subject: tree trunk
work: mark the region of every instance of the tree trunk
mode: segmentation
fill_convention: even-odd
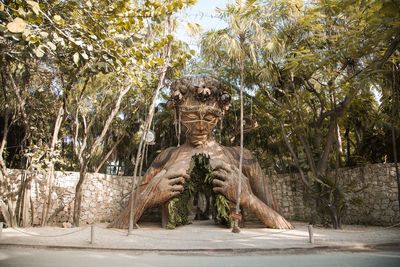
[[[347,126],[345,133],[346,143],[346,165],[347,167],[350,166],[350,158],[351,154],[350,149],[350,130]]]
[[[102,160],[98,166],[96,168],[94,174],[98,173],[102,167],[111,155],[115,150],[116,148],[120,143],[123,139],[124,136],[121,136],[114,144],[113,146]],[[119,171],[119,169],[117,173],[118,175]]]
[[[73,220],[73,224],[77,227],[79,227],[80,221],[81,206],[82,198],[82,194],[83,184],[85,180],[87,171],[87,164],[88,163],[84,162],[81,167],[80,172],[79,180],[76,186],[75,195],[74,205]]]
[[[315,166],[315,162],[313,153],[311,148],[306,138],[305,137],[299,130],[295,129],[296,134],[299,138],[300,141],[303,146],[310,169],[313,173],[316,173],[317,171]]]
[[[396,135],[396,130],[394,125],[392,123],[392,139],[393,157],[395,169],[396,178],[398,187],[398,198],[399,208],[400,206],[400,180],[398,163],[397,154]]]
[[[12,224],[11,216],[8,210],[8,206],[4,203],[2,199],[0,199],[0,210],[2,214],[6,224],[9,226],[13,225]]]
[[[300,165],[300,163],[296,154],[293,148],[288,139],[284,126],[282,122],[280,122],[281,132],[282,130],[282,135],[284,139],[286,145],[289,150],[294,162],[296,167],[298,170],[300,174],[301,179],[306,188],[312,191],[312,189],[308,179],[307,178]]]
[[[336,134],[337,156],[337,161],[338,167],[340,167],[342,166],[342,162],[343,148],[342,139],[340,133],[340,127],[338,123],[336,121]]]
[[[25,189],[27,177],[27,173],[26,170],[23,170],[23,174],[21,175],[20,188],[18,194],[18,198],[17,198],[15,214],[16,214],[16,219],[19,226],[22,226],[22,216],[24,201],[25,194],[26,190]]]
[[[331,119],[328,131],[327,140],[326,142],[324,151],[317,165],[317,176],[325,174],[327,167],[330,153],[332,145],[335,139],[336,125],[334,121],[334,119]]]
[[[328,207],[329,209],[331,220],[332,224],[334,229],[338,229],[339,227],[338,221],[337,210],[335,205],[332,205]]]
[[[65,106],[61,105],[58,111],[58,113],[54,128],[51,145],[50,146],[50,162],[49,171],[47,179],[47,185],[46,189],[47,201],[44,202],[43,209],[41,226],[45,226],[47,225],[48,217],[48,213],[52,203],[51,202],[51,198],[53,182],[54,174],[54,165],[53,156],[58,139],[58,137],[61,126],[64,116],[64,107]]]
[[[8,212],[10,219],[10,225],[11,227],[15,227],[19,226],[17,224],[16,215],[15,213],[17,201],[13,198],[9,198],[8,201],[7,206]]]
[[[7,110],[6,109],[5,120],[3,130],[3,135],[0,146],[0,202],[2,199],[2,197],[8,195],[7,173],[7,169],[6,164],[3,158],[3,154],[6,146],[8,133],[9,126],[8,122],[9,118]],[[5,206],[6,205],[3,201],[0,207],[4,207],[1,209],[3,210]]]
[[[35,212],[34,202],[32,196],[32,194],[30,194],[30,198],[31,214],[31,220],[30,225],[33,226],[34,224],[35,213],[36,211]]]
[[[22,227],[26,227],[30,225],[29,210],[30,206],[31,192],[30,186],[30,182],[31,181],[27,180],[25,186],[24,191],[24,198],[23,198],[21,207],[22,207],[21,213],[21,217],[20,226]]]
[[[173,43],[169,42],[164,52],[165,59],[159,79],[157,87],[150,106],[148,116],[145,125],[144,129],[143,134],[140,141],[138,151],[135,160],[134,172],[132,180],[132,188],[130,200],[129,218],[128,235],[132,232],[134,225],[139,218],[135,218],[135,213],[133,210],[135,206],[137,195],[138,195],[135,189],[137,187],[140,185],[140,181],[138,181],[142,179],[137,179],[138,173],[138,169],[140,161],[140,158],[144,156],[143,145],[146,136],[151,126],[155,110],[155,106],[158,98],[159,92],[164,84],[165,80],[166,73],[170,62],[170,57]],[[171,34],[172,28],[172,24],[171,17],[168,17],[165,27],[165,35]]]
[[[75,120],[75,126],[74,149],[75,153],[79,160],[80,166],[80,177],[78,182],[76,186],[75,195],[74,205],[73,222],[75,226],[79,226],[80,215],[81,211],[82,194],[82,190],[83,184],[85,180],[88,167],[89,161],[92,158],[96,151],[101,145],[110,127],[113,120],[117,114],[124,96],[128,93],[131,88],[130,84],[127,84],[125,88],[119,92],[117,99],[114,106],[106,120],[103,127],[101,134],[96,138],[93,144],[89,149],[87,143],[89,135],[91,134],[91,128],[93,121],[91,121],[89,126],[86,126],[86,119],[82,114],[85,130],[82,145],[80,148],[78,148],[79,119],[78,121],[79,114],[79,106],[77,109]]]

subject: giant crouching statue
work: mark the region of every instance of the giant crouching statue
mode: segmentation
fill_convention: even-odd
[[[277,212],[278,208],[267,178],[262,171],[258,163],[248,150],[244,150],[242,176],[239,175],[239,147],[225,147],[216,142],[213,136],[213,130],[228,108],[231,98],[228,89],[222,83],[215,79],[207,76],[190,76],[174,81],[171,86],[171,102],[176,111],[182,125],[182,129],[186,136],[186,141],[182,146],[167,148],[159,154],[143,177],[133,209],[135,222],[139,220],[145,210],[158,205],[162,206],[163,226],[169,228],[173,228],[178,225],[190,223],[190,213],[195,199],[199,200],[199,196],[207,196],[207,207],[204,212],[210,214],[216,222],[223,223],[229,225],[233,208],[236,204],[238,183],[241,183],[240,206],[255,215],[267,228],[292,229],[292,225]],[[121,228],[128,228],[130,204],[111,224],[110,227]]]

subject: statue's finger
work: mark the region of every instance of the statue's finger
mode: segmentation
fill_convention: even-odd
[[[167,179],[179,177],[184,177],[186,179],[190,178],[189,177],[189,175],[185,172],[187,171],[179,170],[178,171],[174,171],[168,172],[165,174],[165,176]]]
[[[215,193],[219,193],[223,194],[223,189],[220,187],[214,187],[213,190]]]
[[[182,177],[178,177],[174,178],[170,178],[169,180],[169,184],[172,185],[179,184],[183,184],[185,183],[185,179]]]
[[[169,195],[170,197],[169,196],[170,199],[180,194],[182,192],[176,191],[172,191],[172,193],[171,191]]]
[[[225,181],[228,179],[227,176],[226,172],[221,170],[214,170],[212,174],[214,178],[215,180],[215,178],[220,180]]]
[[[173,185],[172,187],[172,191],[175,192],[183,192],[184,191],[184,187],[181,185]]]
[[[222,180],[216,179],[215,178],[212,182],[214,187],[223,187],[225,184]]]

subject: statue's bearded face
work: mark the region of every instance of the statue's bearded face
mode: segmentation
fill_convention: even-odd
[[[208,141],[211,136],[212,131],[218,123],[220,116],[213,112],[213,108],[206,109],[202,108],[197,109],[185,110],[181,110],[181,121],[183,125],[186,130],[186,136],[187,140],[190,144],[194,146],[198,146],[204,144]]]

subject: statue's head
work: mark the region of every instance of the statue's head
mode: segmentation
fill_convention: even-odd
[[[171,85],[171,102],[178,115],[186,133],[187,142],[194,146],[198,146],[206,143],[209,139],[211,137],[212,131],[226,111],[228,110],[231,98],[230,94],[228,93],[229,89],[221,82],[214,78],[207,76],[189,76],[174,81]]]

